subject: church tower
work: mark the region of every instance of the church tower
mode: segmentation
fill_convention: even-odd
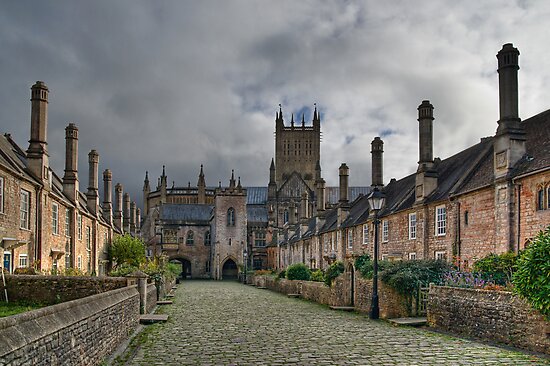
[[[280,188],[287,179],[294,173],[298,174],[305,182],[312,191],[315,185],[315,172],[316,164],[320,159],[320,143],[321,139],[320,124],[320,114],[315,106],[311,125],[306,125],[304,116],[302,115],[301,125],[295,125],[294,118],[292,114],[290,126],[285,126],[281,105],[279,111],[276,115],[275,148],[275,165],[276,169],[275,176],[275,181],[277,188]]]

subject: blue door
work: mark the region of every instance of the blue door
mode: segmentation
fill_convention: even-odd
[[[7,252],[4,252],[3,268],[4,268],[9,272],[11,273],[11,253]]]

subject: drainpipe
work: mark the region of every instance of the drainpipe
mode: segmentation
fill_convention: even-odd
[[[42,216],[41,214],[42,210],[41,199],[42,187],[38,185],[35,189],[35,197],[36,206],[35,213],[36,211],[35,224],[35,243],[34,247],[35,253],[34,258],[35,256],[35,261],[39,261],[39,268],[36,268],[40,271],[42,268],[42,260],[41,262],[42,256],[42,230],[41,226],[42,222]],[[28,212],[31,212],[30,208]]]
[[[456,239],[456,255],[459,269],[461,269],[461,262],[462,264],[461,255],[461,205],[459,201],[457,201],[457,208]]]
[[[521,233],[520,231],[521,225],[520,221],[521,217],[521,187],[522,187],[521,183],[514,183],[516,187],[517,201],[517,216],[516,220],[517,230],[517,243],[516,247],[514,251],[516,254],[519,253],[520,247]]]

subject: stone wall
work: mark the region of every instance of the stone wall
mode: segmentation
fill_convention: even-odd
[[[0,319],[0,365],[96,365],[117,348],[132,332],[139,322],[139,295],[135,285],[114,290],[75,300]]]
[[[73,300],[124,287],[127,285],[127,279],[122,277],[100,277],[78,276],[53,276],[31,275],[6,275],[6,284],[9,301],[15,301],[24,300],[49,305]],[[3,298],[4,290],[3,283],[0,280],[0,292]]]
[[[289,280],[285,279],[277,279],[272,276],[253,276],[253,283],[257,286],[262,286],[274,291],[286,294],[301,294],[300,298],[331,306],[351,306],[351,283],[348,273],[345,273],[336,279],[330,288],[322,282]],[[379,281],[379,295],[380,317],[386,319],[410,316],[414,308],[407,306],[407,299]],[[354,289],[354,309],[361,312],[369,312],[370,310],[372,291],[372,280],[367,280],[356,275]]]
[[[155,285],[155,284],[152,283],[147,285],[147,290],[146,313],[151,313],[155,307],[156,306],[157,298],[157,289]]]
[[[431,286],[429,291],[428,310],[428,321],[431,326],[455,333],[504,343],[530,350],[550,354],[550,322],[544,320],[543,316],[532,308],[522,299],[509,292],[457,288],[438,286]]]

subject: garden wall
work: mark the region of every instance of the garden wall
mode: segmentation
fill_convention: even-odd
[[[429,290],[428,309],[428,322],[430,326],[438,328],[454,333],[491,340],[534,351],[550,354],[550,322],[546,321],[540,313],[534,310],[522,299],[509,292],[458,288],[431,285]]]
[[[125,340],[139,323],[139,296],[136,286],[130,286],[59,304],[0,319],[0,366],[9,365],[94,365],[99,363]]]
[[[127,279],[123,277],[104,277],[76,276],[53,276],[31,275],[6,275],[6,285],[9,301],[15,301],[24,300],[49,305],[73,300],[120,288],[127,286]],[[0,298],[4,300],[4,285],[0,280]]]
[[[351,283],[348,272],[336,278],[331,288],[321,282],[278,279],[272,276],[253,276],[253,285],[265,287],[271,290],[285,294],[300,294],[301,298],[327,305],[332,306],[353,306],[357,311],[366,312],[370,311],[371,298],[372,294],[372,280],[367,280],[356,275],[354,287],[354,300],[352,305],[351,292]],[[392,289],[379,282],[379,295],[380,317],[385,319],[410,316],[411,311],[407,305],[407,300],[402,296]]]
[[[147,290],[146,298],[147,296],[146,305],[146,313],[151,313],[155,307],[156,306],[157,298],[157,289],[154,283],[152,283],[147,285]]]

